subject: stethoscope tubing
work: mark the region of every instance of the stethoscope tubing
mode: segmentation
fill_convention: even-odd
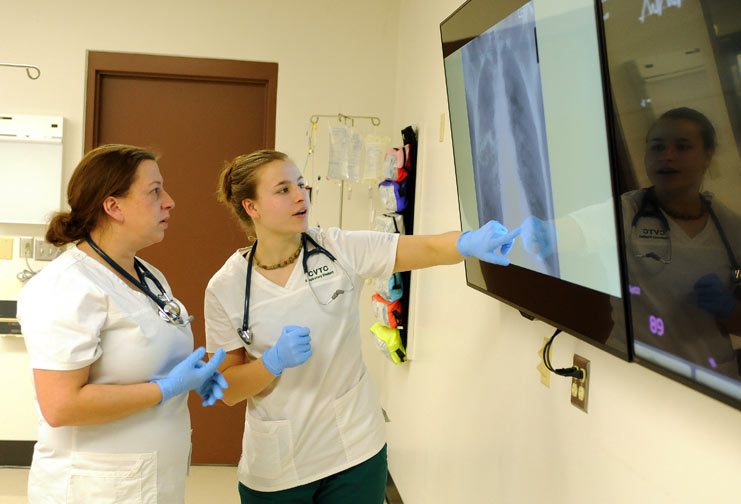
[[[138,280],[130,274],[114,260],[103,251],[92,239],[88,234],[85,239],[92,249],[97,253],[112,267],[125,278],[156,303],[159,309],[160,313],[164,313],[173,323],[177,323],[185,325],[194,319],[190,316],[188,322],[183,322],[179,314],[179,308],[167,293],[163,286],[153,274],[135,257],[134,260],[134,267],[139,278]],[[150,279],[161,293],[162,297],[159,296],[152,291],[146,283],[146,279]],[[173,307],[177,309],[177,313],[173,313]],[[172,308],[167,306],[172,304]]]
[[[257,238],[253,243],[247,257],[247,271],[245,285],[245,297],[242,327],[237,329],[237,333],[241,340],[247,345],[251,345],[253,341],[253,333],[249,327],[249,314],[250,292],[251,281],[254,257],[257,246]],[[333,254],[320,245],[306,233],[301,233],[301,238],[303,250],[302,266],[304,274],[308,277],[308,260],[311,255],[316,254],[325,254],[335,265],[337,261]],[[307,248],[310,243],[314,248],[310,250]]]

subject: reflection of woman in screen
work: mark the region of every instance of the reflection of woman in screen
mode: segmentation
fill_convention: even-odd
[[[623,219],[625,226],[629,285],[634,334],[637,343],[643,343],[709,369],[738,378],[741,365],[735,349],[741,333],[741,310],[737,296],[739,267],[736,253],[741,250],[741,219],[708,192],[701,192],[703,180],[716,148],[715,129],[704,115],[690,108],[677,108],[664,113],[649,129],[646,139],[645,164],[651,187],[623,194]]]

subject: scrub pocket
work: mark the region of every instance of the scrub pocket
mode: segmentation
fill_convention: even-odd
[[[293,447],[291,426],[289,420],[263,421],[253,417],[247,413],[246,431],[243,441],[243,453],[249,474],[259,478],[276,479],[289,471],[295,474],[295,468],[293,460]]]
[[[67,488],[67,504],[86,504],[90,503],[103,504],[125,503],[130,504],[157,504],[157,453],[140,453],[128,454],[73,452],[71,458],[70,476]]]
[[[345,394],[334,401],[335,417],[348,461],[354,461],[361,457],[368,455],[368,451],[374,449],[378,450],[385,442],[385,425],[375,386],[369,374],[365,372],[357,384]]]

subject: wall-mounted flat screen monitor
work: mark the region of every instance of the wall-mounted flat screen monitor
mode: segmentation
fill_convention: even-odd
[[[598,8],[593,0],[470,0],[440,24],[462,230],[475,229],[492,219],[523,231],[509,254],[511,266],[496,266],[470,258],[466,260],[467,284],[519,309],[523,314],[540,319],[628,360],[631,348],[626,331],[616,191],[610,160],[610,143]]]
[[[606,2],[601,5],[606,58],[612,99],[612,129],[615,133],[615,170],[619,178],[630,319],[636,361],[741,409],[741,313],[740,306],[741,288],[741,124],[741,2],[724,0],[686,0],[679,2],[646,1],[630,2]]]

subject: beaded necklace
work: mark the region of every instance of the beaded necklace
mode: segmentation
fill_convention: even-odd
[[[281,268],[288,265],[292,263],[297,259],[301,252],[302,248],[302,244],[300,244],[298,248],[290,257],[283,261],[272,265],[264,265],[259,262],[255,256],[255,265],[263,269],[268,270],[272,270]]]
[[[661,205],[661,209],[670,216],[676,219],[685,220],[697,220],[703,217],[706,213],[706,206],[701,198],[701,211],[697,214],[686,214],[674,211],[662,206]]]

